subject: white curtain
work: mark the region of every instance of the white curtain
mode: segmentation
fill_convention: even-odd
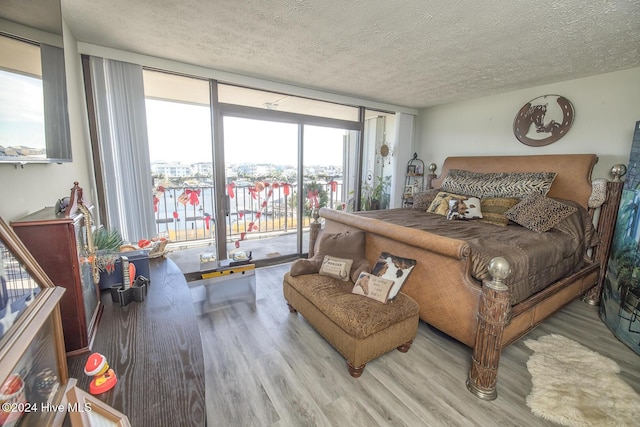
[[[119,230],[126,241],[136,242],[141,239],[152,237],[156,235],[152,196],[152,183],[149,154],[142,66],[95,57],[91,57],[90,61],[94,100],[97,120],[99,154],[106,200],[104,200],[109,228]]]

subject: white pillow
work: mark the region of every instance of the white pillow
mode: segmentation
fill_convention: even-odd
[[[465,197],[463,198],[454,198],[449,201],[449,210],[447,214],[447,219],[459,219],[463,220],[476,219],[482,219],[481,204],[480,199],[475,197]]]
[[[391,289],[395,282],[392,280],[376,276],[366,272],[361,272],[352,290],[352,294],[359,294],[383,303],[387,303]]]
[[[325,254],[322,264],[320,268],[319,274],[328,276],[344,281],[350,281],[350,272],[353,261],[352,259],[346,259],[334,257]]]

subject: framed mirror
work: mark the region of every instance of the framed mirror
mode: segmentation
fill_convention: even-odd
[[[0,217],[0,421],[0,425],[51,425],[60,417],[65,417],[55,410],[43,412],[42,407],[57,407],[65,397],[68,375],[59,305],[64,289],[55,287],[6,222]]]
[[[70,162],[72,158],[68,114],[65,64],[62,37],[62,23],[59,1],[38,0],[27,2],[16,0],[4,0],[0,9],[0,163],[19,163]]]

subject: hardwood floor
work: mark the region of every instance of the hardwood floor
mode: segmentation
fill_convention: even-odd
[[[532,386],[526,364],[531,352],[520,339],[503,352],[500,362],[497,399],[490,402],[480,400],[467,391],[465,382],[470,363],[470,349],[421,322],[416,339],[408,353],[393,351],[369,363],[360,379],[349,377],[345,361],[300,315],[290,314],[282,295],[282,277],[290,265],[285,264],[256,269],[257,307],[254,311],[248,304],[235,304],[198,317],[205,357],[206,393],[208,424],[212,426],[473,426],[552,426],[557,425],[533,415],[524,402]],[[621,377],[640,393],[640,357],[619,341],[600,320],[596,308],[576,301],[531,332],[525,339],[556,333],[566,336],[603,355],[616,360],[622,370]]]

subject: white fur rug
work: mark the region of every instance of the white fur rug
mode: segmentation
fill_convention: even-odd
[[[640,421],[640,396],[627,384],[616,375],[621,371],[615,362],[563,336],[553,334],[544,336],[536,340],[526,340],[525,345],[534,351],[527,363],[527,367],[532,377],[532,391],[526,399],[527,404],[535,415],[565,426],[636,426]]]

